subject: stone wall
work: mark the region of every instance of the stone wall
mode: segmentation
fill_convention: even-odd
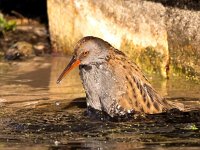
[[[169,62],[172,71],[179,72],[183,72],[190,75],[194,73],[198,74],[200,66],[197,53],[199,52],[198,44],[199,38],[199,24],[200,13],[196,10],[185,10],[181,8],[169,6],[155,0],[154,1],[136,0],[133,1],[129,0],[109,0],[105,1],[101,0],[47,0],[48,7],[49,27],[52,44],[54,51],[71,53],[73,51],[73,47],[78,40],[84,36],[90,35],[99,37],[111,43],[115,47],[123,51],[147,73],[159,73],[166,78],[169,67]],[[186,68],[184,67],[186,58],[188,63]],[[195,56],[190,59],[190,55],[188,53]]]
[[[200,11],[189,10],[185,9],[173,8],[167,8],[166,15],[166,21],[168,36],[169,53],[170,55],[172,70],[177,73],[184,73],[189,77],[193,78],[194,79],[199,79],[200,75],[200,45],[199,47],[200,41]]]

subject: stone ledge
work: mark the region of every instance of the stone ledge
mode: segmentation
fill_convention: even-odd
[[[101,38],[109,42],[117,48],[123,51],[131,58],[147,73],[159,73],[166,78],[168,71],[170,61],[171,68],[178,68],[179,71],[187,66],[191,67],[187,72],[191,73],[193,71],[197,74],[200,65],[198,61],[200,51],[198,45],[200,37],[199,29],[199,20],[200,12],[198,11],[181,9],[177,7],[173,7],[152,1],[137,0],[133,1],[109,0],[105,1],[85,0],[86,1],[70,0],[61,1],[55,0],[48,0],[49,31],[50,30],[52,44],[54,51],[71,53],[73,51],[73,47],[78,40],[84,36],[93,35]],[[188,53],[195,56],[195,60],[194,57],[189,57]],[[184,64],[186,59],[187,61],[187,65]],[[176,72],[176,69],[170,69],[175,72]],[[186,73],[183,69],[182,73]]]

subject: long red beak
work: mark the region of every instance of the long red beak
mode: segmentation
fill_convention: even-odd
[[[57,80],[57,84],[61,82],[60,81],[67,75],[67,73],[76,67],[80,64],[80,60],[76,59],[75,60],[75,56],[73,56],[69,63],[63,71]]]

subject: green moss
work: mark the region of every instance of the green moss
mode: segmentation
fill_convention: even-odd
[[[183,75],[187,77],[185,78],[195,79],[195,80],[199,78],[200,76],[200,65],[199,58],[200,56],[198,43],[194,42],[192,37],[189,38],[187,35],[183,35],[183,33],[180,33],[179,37],[178,35],[174,37],[173,36],[173,41],[169,41],[169,47],[170,47],[169,51],[171,59],[171,63],[174,73],[178,75]]]
[[[163,73],[166,73],[167,69],[165,66],[165,64],[167,65],[165,56],[158,52],[155,48],[151,47],[143,48],[136,46],[133,43],[126,40],[123,40],[122,44],[120,49],[124,51],[146,74],[152,76],[152,74],[158,75],[164,78]],[[171,56],[169,64],[170,64],[169,68],[170,68],[168,75],[168,76],[172,77],[174,75],[184,77],[187,79],[191,79],[197,82],[200,82],[200,72],[198,72],[199,61],[199,57],[200,57],[197,53],[197,49],[196,51],[191,45],[186,45],[182,48],[180,47],[172,48],[177,50],[170,50],[170,56]]]
[[[0,33],[4,33],[3,34],[8,31],[13,30],[14,30],[16,26],[16,22],[12,20],[6,20],[0,12]]]
[[[162,55],[153,48],[152,47],[148,47],[144,49],[141,52],[140,56],[138,58],[138,63],[140,63],[143,69],[144,68],[147,72],[148,73],[155,73],[162,74],[163,59],[164,59]]]
[[[124,51],[133,61],[134,62],[147,74],[157,74],[161,76],[163,76],[163,71],[165,74],[165,68],[163,68],[164,61],[164,56],[160,53],[155,50],[155,48],[151,47],[143,48],[136,46],[132,43],[125,40],[123,40],[122,44],[120,49]]]
[[[181,129],[186,130],[193,130],[191,131],[199,130],[199,128],[197,128],[195,124],[191,123],[192,124],[187,124],[186,126]]]
[[[169,74],[173,74],[177,76],[181,76],[187,79],[193,80],[199,83],[200,81],[200,74],[195,71],[195,69],[190,66],[185,66],[180,64],[174,63],[173,62],[170,66],[171,70],[170,72],[172,72]]]
[[[190,45],[185,45],[182,47],[175,47],[172,49],[170,49],[170,53],[171,59],[170,64],[171,71],[169,71],[175,75],[185,77],[186,79],[190,79],[194,80],[198,82],[200,81],[200,72],[198,72],[199,68],[199,58],[200,56],[197,49],[196,49]]]

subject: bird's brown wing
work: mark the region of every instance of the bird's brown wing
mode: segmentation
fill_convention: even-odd
[[[118,100],[115,107],[121,109],[118,111],[122,113],[120,114],[123,114],[127,112],[132,112],[132,111],[145,113],[149,114],[160,113],[165,111],[169,109],[171,109],[171,105],[164,100],[153,88],[144,75],[137,65],[129,60],[123,53],[115,49],[114,53],[115,53],[113,58],[111,57],[110,63],[113,68],[112,70],[115,70],[118,77],[116,78],[121,80],[125,80],[125,82],[119,81],[119,83],[125,83],[122,85],[118,85],[120,86],[124,86],[124,94],[119,97],[118,96]]]
[[[138,112],[150,114],[161,113],[169,109],[171,109],[171,106],[154,90],[149,83],[144,82],[137,78],[132,76],[133,80],[129,80],[129,84],[131,84],[131,87],[127,86],[129,87],[126,93],[119,99],[118,104],[122,107],[127,111],[130,112],[130,110]]]

